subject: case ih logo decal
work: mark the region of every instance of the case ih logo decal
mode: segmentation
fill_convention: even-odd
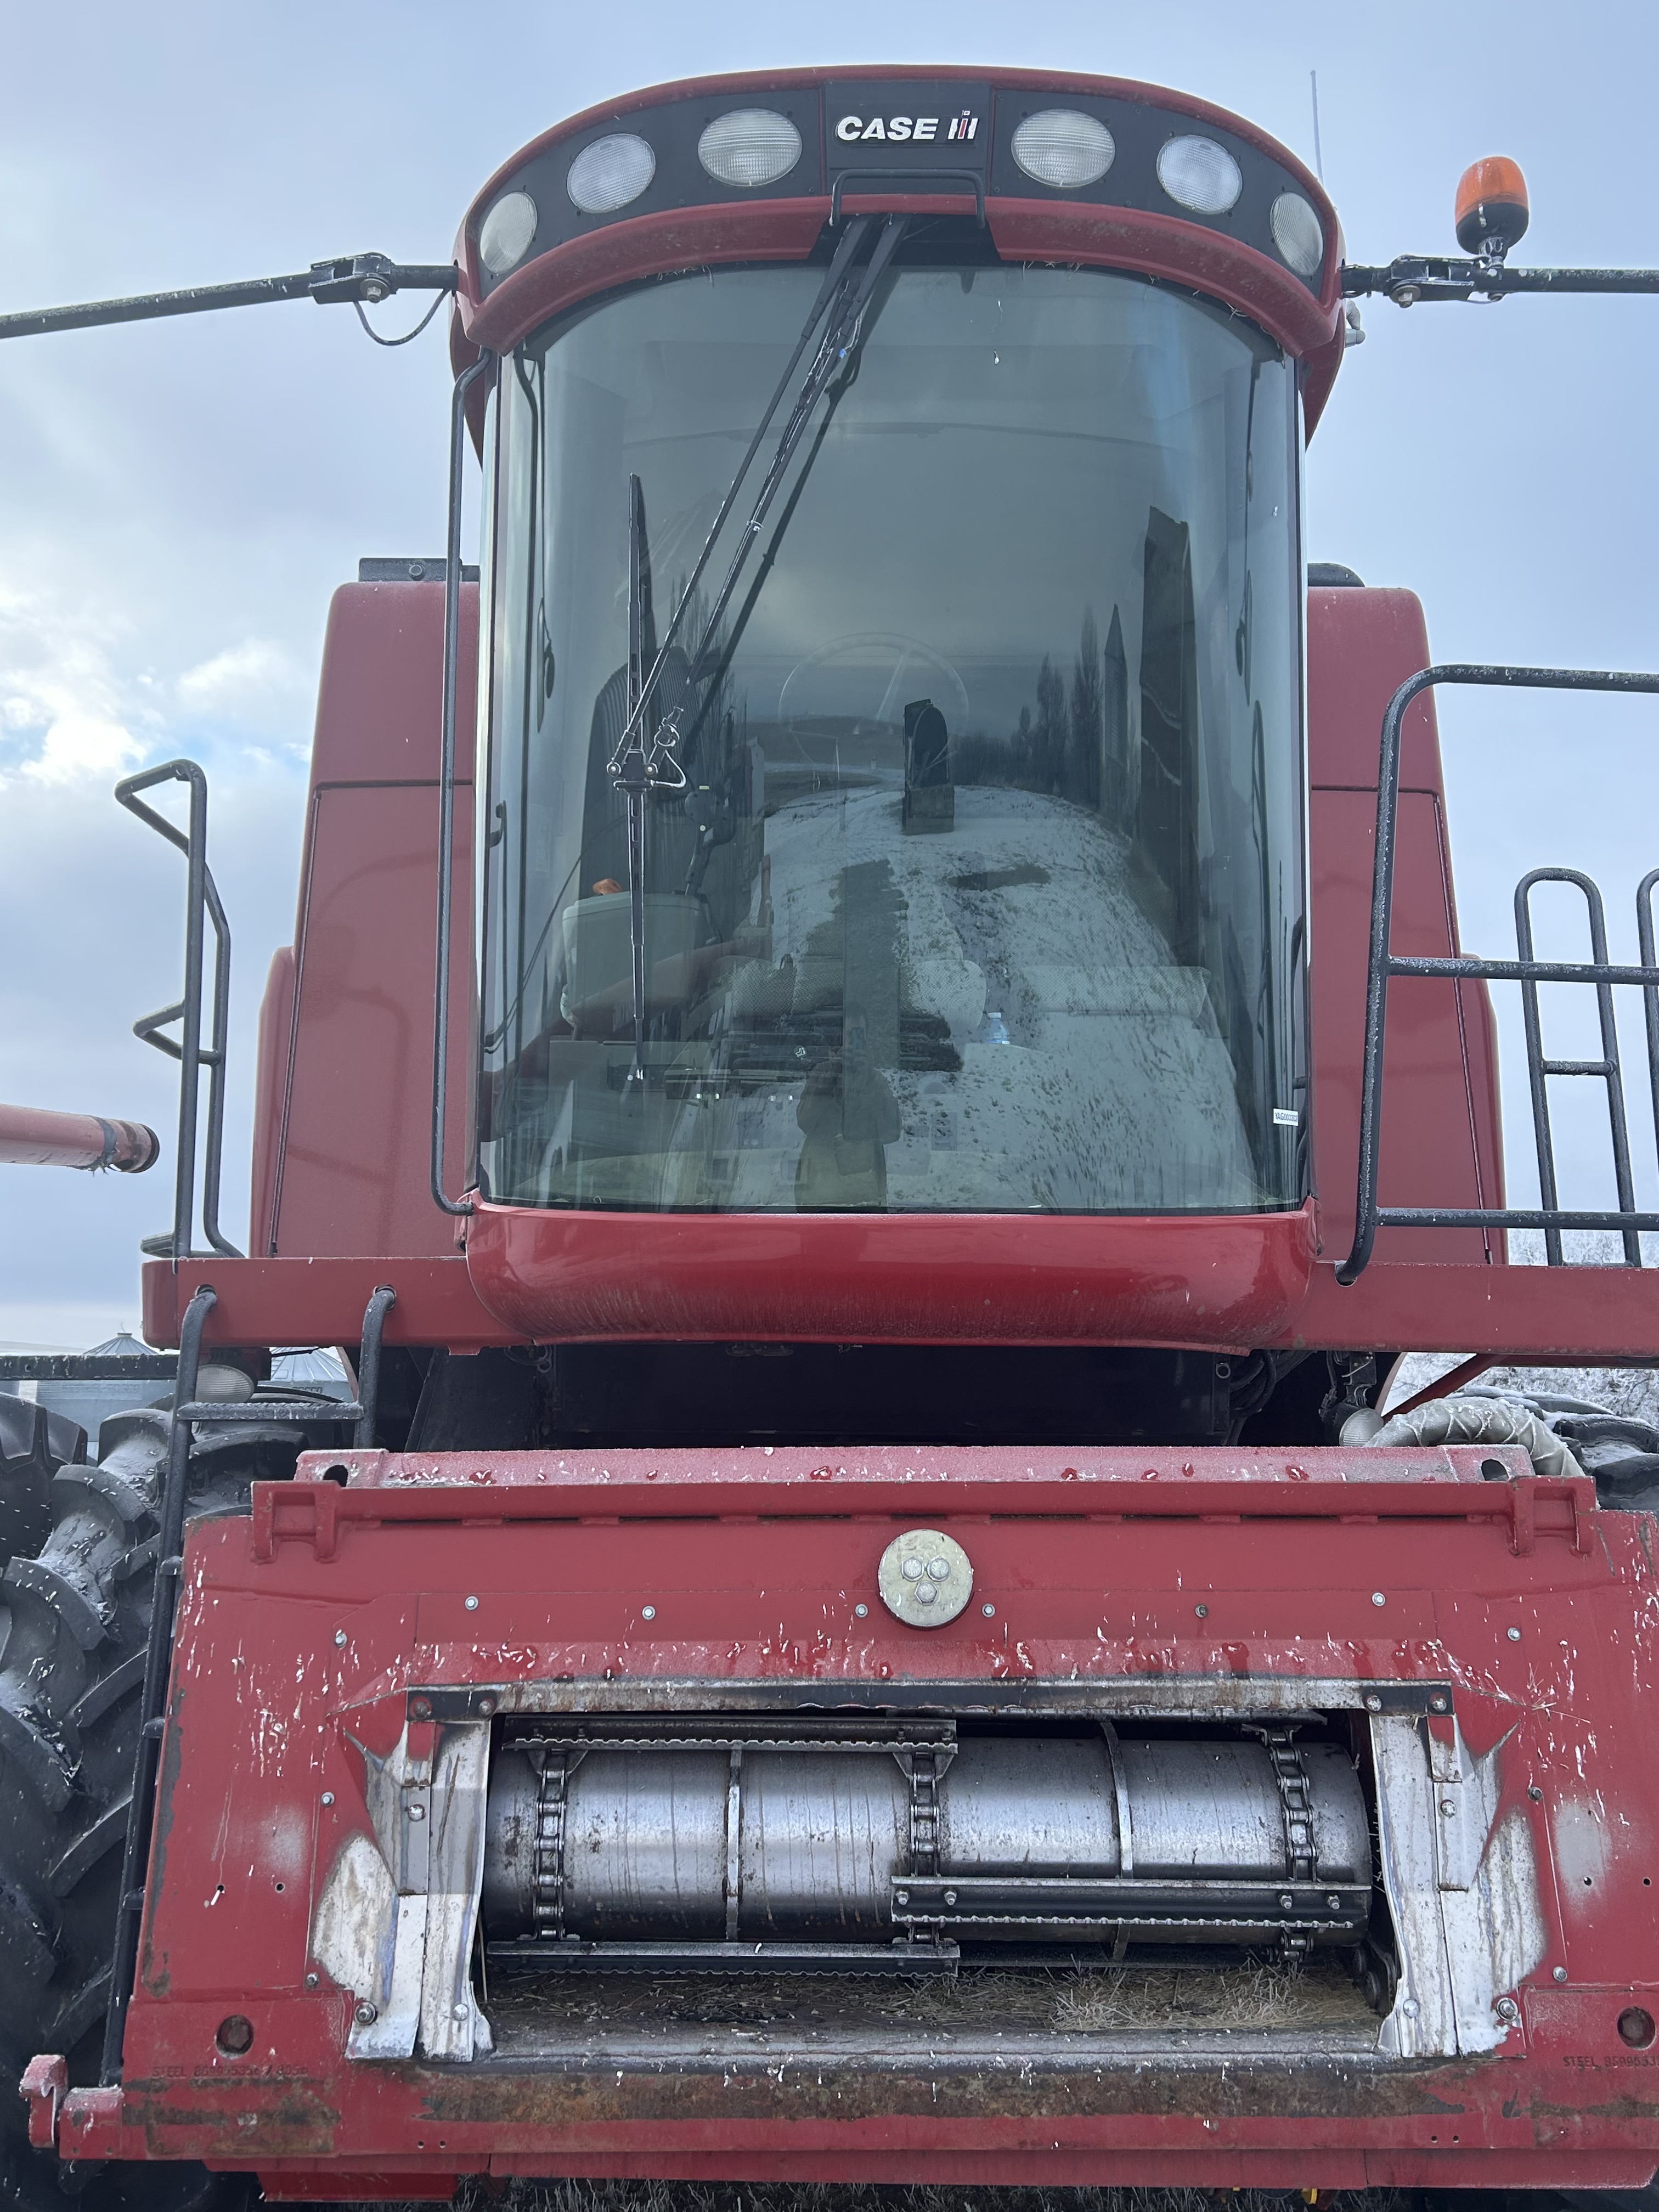
[[[980,118],[966,109],[947,119],[937,117],[895,115],[883,119],[880,116],[867,119],[854,113],[842,117],[836,124],[835,135],[841,142],[872,141],[925,143],[968,142],[975,138]]]

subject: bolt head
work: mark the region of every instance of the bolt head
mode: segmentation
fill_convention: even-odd
[[[1207,1604],[1200,1602],[1195,1605],[1194,1609],[1195,1616],[1200,1620],[1208,1618],[1209,1609]]]
[[[1381,1712],[1382,1702],[1380,1696],[1374,1692],[1366,1694],[1364,1701],[1365,1711],[1371,1712]]]
[[[354,2018],[358,2025],[366,2027],[374,2023],[378,2016],[377,2007],[371,2002],[365,1999],[358,2001],[354,2008]]]
[[[336,1631],[334,1637],[334,1641],[337,1647],[344,1647],[348,1641],[348,1634],[343,1628]]]
[[[1519,1643],[1522,1639],[1522,1630],[1517,1626],[1511,1626],[1506,1631],[1507,1639],[1513,1643]]]
[[[1293,1908],[1294,1899],[1292,1895],[1287,1892],[1280,1894],[1279,1902],[1281,1909],[1287,1911]]]
[[[946,1905],[954,1906],[957,1901],[957,1893],[954,1890],[947,1889],[944,1893],[944,1901]]]
[[[424,1806],[417,1802],[410,1803],[408,1808],[408,1816],[411,1821],[422,1821],[426,1817]]]
[[[653,1620],[656,1616],[656,1609],[654,1606],[647,1604],[641,1608],[641,1618],[646,1620]]]
[[[331,1790],[325,1790],[321,1794],[320,1803],[325,1807],[331,1806],[335,1801],[334,1793]]]
[[[1519,2018],[1519,2008],[1513,1997],[1503,1996],[1497,2000],[1494,2008],[1497,2017],[1507,2022],[1513,2022]]]
[[[491,1696],[485,1695],[477,1700],[477,1709],[481,1716],[487,1717],[493,1716],[496,1709],[496,1700]]]
[[[931,1581],[925,1581],[918,1583],[914,1593],[914,1601],[918,1605],[930,1607],[937,1601],[938,1592],[936,1585]]]
[[[866,1603],[861,1601],[855,1604],[854,1610],[855,1617],[861,1620],[867,1618],[869,1609]]]
[[[908,1905],[909,1902],[909,1893],[908,1890],[900,1890],[896,1893],[896,1901],[901,1905]]]
[[[458,2021],[465,2021],[468,2016],[468,2006],[464,2002],[457,2002],[453,2008],[453,2017]]]
[[[1527,1796],[1530,1801],[1535,1802],[1541,1802],[1544,1795],[1540,1786],[1535,1784],[1532,1784],[1528,1787]]]
[[[1436,1694],[1430,1698],[1431,1709],[1434,1711],[1443,1713],[1448,1710],[1448,1699],[1442,1694]]]
[[[1414,1997],[1407,1997],[1401,2002],[1401,2010],[1405,2016],[1414,2019],[1418,2016],[1420,2009],[1419,2002]]]
[[[1339,1895],[1334,1893],[1328,1895],[1327,1900],[1328,1908],[1333,1911],[1340,1910],[1340,1900]]]
[[[304,1987],[308,1990],[314,1990],[319,1986],[320,1976],[316,1971],[307,1972],[304,1978]]]
[[[1553,1979],[1559,1984],[1565,1984],[1568,1978],[1567,1970],[1565,1966],[1558,1965],[1553,1970]]]
[[[370,303],[378,303],[385,300],[388,295],[387,287],[378,279],[368,279],[364,285],[364,299]]]
[[[464,1599],[465,1609],[473,1613],[478,1609],[479,1600],[476,1595],[469,1594]]]
[[[988,1619],[995,1617],[996,1608],[994,1603],[988,1601],[982,1605],[981,1610],[983,1617]]]
[[[411,1701],[411,1713],[416,1719],[425,1720],[431,1717],[431,1706],[430,1700],[423,1697],[417,1697]]]
[[[1374,1607],[1381,1607],[1386,1604],[1386,1594],[1381,1591],[1374,1591],[1371,1595],[1371,1601]]]

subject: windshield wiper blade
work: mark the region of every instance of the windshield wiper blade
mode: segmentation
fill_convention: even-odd
[[[628,1086],[644,1087],[644,883],[646,800],[653,790],[684,791],[688,781],[677,754],[678,705],[659,721],[648,746],[642,734],[650,706],[701,579],[758,448],[815,331],[829,315],[819,349],[797,393],[763,483],[690,663],[693,672],[702,664],[817,401],[832,378],[856,353],[867,307],[907,228],[906,217],[889,216],[867,264],[854,272],[854,257],[874,218],[859,218],[843,237],[783,374],[720,505],[708,538],[680,596],[665,636],[634,698],[642,640],[645,579],[643,496],[638,477],[630,477],[629,535],[629,708],[624,730],[607,764],[607,772],[627,802],[635,1052]]]
[[[645,979],[644,975],[645,809],[647,794],[655,788],[684,789],[687,780],[671,752],[667,757],[672,774],[663,773],[660,730],[648,753],[639,737],[628,747],[626,735],[610,766],[615,784],[626,799],[635,1056],[627,1083],[641,1087],[645,1081],[644,1052]],[[642,670],[646,637],[649,624],[649,569],[642,486],[637,473],[629,477],[628,559],[629,599],[628,719],[624,732],[638,727],[646,696]]]

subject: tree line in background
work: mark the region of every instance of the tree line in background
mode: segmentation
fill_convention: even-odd
[[[1126,827],[1131,793],[1127,669],[1120,612],[1115,606],[1103,649],[1093,610],[1085,610],[1068,691],[1065,675],[1046,654],[1036,678],[1035,707],[1022,706],[1016,729],[1006,738],[969,733],[951,738],[951,771],[955,782],[1015,787],[1054,795],[1101,811],[1109,819]]]

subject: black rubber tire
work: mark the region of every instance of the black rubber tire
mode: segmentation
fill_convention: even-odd
[[[5,2094],[35,2053],[64,2054],[72,2086],[97,2081],[152,1595],[171,1419],[165,1412],[145,1409],[104,1422],[99,1463],[61,1466],[50,1480],[52,1526],[35,1555],[15,1554],[0,1579],[0,2206],[33,2212],[223,2212],[248,2200],[248,2180],[172,2162],[109,2164],[82,2171],[28,2148],[22,2100]],[[251,1480],[289,1476],[301,1438],[290,1430],[226,1426],[199,1431],[190,1468],[190,1514],[234,1511],[245,1506]]]
[[[0,1391],[0,1574],[15,1552],[33,1556],[46,1542],[53,1523],[50,1481],[61,1465],[82,1462],[87,1453],[87,1434],[79,1425],[8,1392]]]

